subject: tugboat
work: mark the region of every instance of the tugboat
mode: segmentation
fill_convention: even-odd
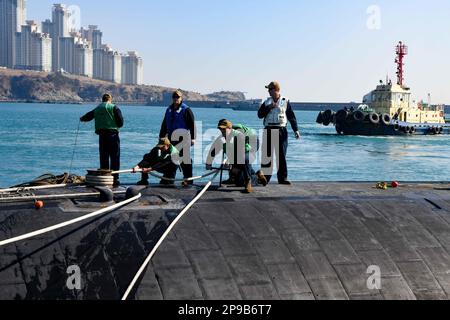
[[[343,135],[382,136],[431,135],[450,134],[450,124],[447,124],[445,118],[445,106],[421,102],[417,104],[411,102],[411,89],[404,84],[404,59],[408,52],[408,47],[400,41],[396,48],[397,79],[397,83],[393,84],[391,80],[387,79],[385,84],[382,80],[375,90],[366,95],[363,99],[363,104],[356,108],[345,108],[335,112],[331,110],[327,110],[318,114],[317,123],[327,126],[333,123],[338,134]]]

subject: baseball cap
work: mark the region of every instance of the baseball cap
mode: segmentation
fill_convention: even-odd
[[[167,138],[164,138],[160,139],[158,144],[157,147],[160,148],[167,146],[170,146],[171,144],[170,140]]]
[[[229,120],[223,119],[224,120],[220,120],[218,125],[218,129],[232,129],[232,124]]]
[[[175,98],[182,98],[183,96],[182,92],[179,90],[177,90],[173,92],[172,97]]]
[[[270,84],[265,87],[265,88],[270,90],[274,89],[278,91],[280,91],[281,87],[279,83],[276,81],[272,81]]]

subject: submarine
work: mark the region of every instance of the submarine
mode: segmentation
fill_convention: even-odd
[[[0,299],[9,300],[325,300],[448,300],[450,296],[450,183],[402,183],[395,189],[381,190],[368,183],[331,183],[297,182],[292,186],[270,185],[265,188],[256,188],[252,195],[243,195],[241,189],[220,185],[214,178],[207,184],[197,182],[190,188],[152,184],[146,187],[133,185],[117,188],[97,187],[81,182],[64,184],[67,179],[56,185],[38,184],[0,190]]]

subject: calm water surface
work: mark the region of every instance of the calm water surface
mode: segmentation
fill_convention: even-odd
[[[291,131],[291,136],[288,161],[291,181],[388,181],[392,180],[409,181],[450,181],[450,174],[447,169],[450,165],[450,136],[422,137],[357,137],[337,136],[333,127],[324,127],[315,123],[317,112],[297,112],[303,137],[299,142],[295,140]],[[0,187],[5,187],[29,181],[45,173],[61,174],[69,171],[80,116],[93,109],[93,106],[54,105],[36,104],[0,104]],[[140,161],[142,157],[157,141],[160,127],[165,108],[125,106],[121,107],[126,123],[121,133],[122,147],[122,169],[130,168]],[[236,123],[242,123],[257,129],[262,129],[262,123],[253,112],[236,112],[232,110],[216,109],[193,109],[197,120],[202,122],[202,133],[208,132],[204,137],[203,150],[197,150],[197,158],[201,158],[218,132],[215,128],[219,119],[227,118]],[[82,175],[86,174],[86,169],[96,169],[98,165],[98,138],[95,134],[93,123],[81,124],[72,172]],[[122,177],[122,182],[136,182],[139,177],[127,175]],[[204,165],[196,165],[194,174],[198,175],[204,173]]]

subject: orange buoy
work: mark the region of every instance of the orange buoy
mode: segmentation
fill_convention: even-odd
[[[37,201],[36,199],[35,204],[35,209],[38,210],[42,209],[44,206],[44,202],[42,201]]]
[[[399,187],[399,183],[397,181],[393,181],[391,184],[392,188],[398,188]]]

